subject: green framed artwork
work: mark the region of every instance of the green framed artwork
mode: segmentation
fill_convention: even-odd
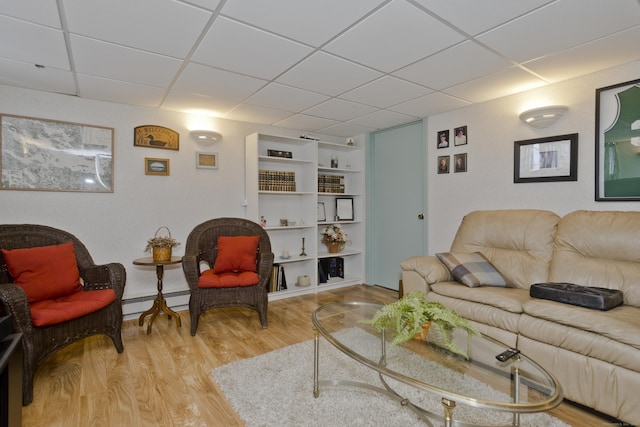
[[[631,81],[597,89],[596,94],[596,139],[595,144],[596,166],[595,201],[640,201],[640,79]]]

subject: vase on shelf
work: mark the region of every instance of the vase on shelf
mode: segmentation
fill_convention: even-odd
[[[342,242],[325,242],[326,247],[327,246],[329,254],[330,253],[337,253],[341,252],[344,248],[346,243]]]

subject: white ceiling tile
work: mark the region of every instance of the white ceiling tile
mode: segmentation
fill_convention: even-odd
[[[560,0],[478,37],[478,40],[518,62],[528,61],[549,54],[559,52],[636,25],[640,22],[640,8],[637,0],[619,0],[614,3],[600,0]],[[578,17],[576,11],[581,11]]]
[[[458,45],[397,71],[393,75],[424,85],[433,89],[438,90],[468,81],[499,70],[510,68],[511,64],[485,48],[475,43],[469,41]]]
[[[160,88],[112,80],[79,74],[78,77],[78,83],[80,95],[87,98],[132,105],[142,105],[152,107],[159,107],[164,95],[164,90]]]
[[[194,61],[224,69],[258,77],[268,79],[274,78],[312,52],[312,48],[221,17],[215,21],[191,59]],[[271,60],[278,57],[277,61]],[[233,39],[233,43],[228,42]]]
[[[316,105],[329,99],[328,96],[276,83],[270,83],[246,100],[246,103],[266,107],[270,107],[287,111],[298,112]]]
[[[252,105],[243,104],[232,110],[224,115],[224,118],[233,120],[270,125],[291,116],[291,112],[273,109]]]
[[[453,1],[431,0],[417,0],[415,1],[435,13],[462,30],[471,35],[475,35],[522,15],[543,5],[550,2],[550,0],[484,0],[480,1],[476,0],[459,0]]]
[[[419,97],[431,92],[431,90],[390,76],[385,76],[339,96],[340,98],[378,107],[383,108],[402,102]]]
[[[390,72],[409,64],[463,40],[463,36],[414,6],[402,1],[393,1],[327,45],[324,49],[343,57],[347,57],[378,70]]]
[[[330,119],[342,121],[346,121],[375,111],[375,108],[361,104],[334,98],[304,111],[304,114]]]
[[[548,82],[557,82],[577,77],[586,73],[591,73],[608,68],[613,63],[622,64],[640,59],[640,49],[638,49],[638,40],[640,40],[640,26],[557,54],[544,57],[524,64],[526,68],[540,75]]]
[[[215,117],[221,117],[229,110],[237,106],[237,102],[222,99],[217,97],[213,97],[197,94],[184,93],[174,90],[169,93],[162,102],[161,107],[170,110]]]
[[[532,89],[545,85],[544,81],[516,67],[500,72],[449,88],[445,92],[451,95],[474,103],[478,103]]]
[[[319,129],[335,124],[338,121],[300,114],[296,114],[274,124],[274,126],[296,129],[303,131],[315,132]]]
[[[318,52],[309,57],[277,79],[278,82],[300,88],[332,96],[336,96],[344,92],[382,76],[382,74],[367,68],[344,60],[322,52]]]
[[[313,0],[229,0],[223,8],[221,13],[275,33],[318,47],[376,8],[384,0],[325,0],[321,1]]]
[[[36,6],[33,2],[21,0],[2,0],[0,3],[0,14],[5,14],[17,18],[27,20],[31,22],[60,29],[61,25],[56,0],[39,0]]]
[[[0,41],[0,57],[58,68],[64,70],[70,70],[69,60],[67,55],[63,32],[58,30],[0,15]]]
[[[213,11],[219,6],[220,2],[220,0],[189,0],[189,3],[191,3],[207,9]]]
[[[122,46],[98,41],[94,39],[74,35],[70,36],[77,72],[106,78],[147,85],[166,87],[171,83],[175,75],[182,65],[182,61],[173,58]]]
[[[417,120],[418,117],[408,115],[388,110],[379,110],[368,115],[351,120],[349,123],[361,126],[378,129],[390,127],[411,122]]]
[[[63,94],[76,95],[76,89],[73,74],[69,71],[59,70],[51,67],[45,68],[38,68],[32,63],[23,62],[0,58],[0,84],[1,84]]]
[[[460,108],[462,108],[472,104],[470,102],[455,98],[438,92],[435,92],[424,96],[389,108],[391,110],[417,117],[427,117],[436,114]]]
[[[317,131],[320,133],[332,136],[342,137],[346,138],[375,131],[378,129],[358,125],[354,123],[348,122],[340,123],[335,125],[320,129]]]
[[[65,0],[64,4],[69,30],[73,33],[149,51],[185,59],[211,17],[211,12],[179,2],[170,0],[115,0],[105,1]]]
[[[251,77],[235,74],[228,72],[197,64],[190,63],[184,70],[174,85],[173,89],[181,92],[205,95],[224,100],[230,100],[241,101],[255,92],[261,87],[266,84],[266,81]]]

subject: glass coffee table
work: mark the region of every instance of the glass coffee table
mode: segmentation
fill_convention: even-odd
[[[455,342],[468,353],[469,359],[451,353],[439,344],[437,335],[432,326],[427,341],[413,340],[398,346],[391,345],[391,331],[378,332],[374,327],[361,322],[371,318],[382,305],[358,302],[340,302],[324,305],[313,312],[312,319],[315,331],[314,356],[314,396],[319,398],[321,386],[355,386],[382,393],[391,397],[412,410],[429,426],[435,420],[445,426],[476,426],[476,419],[483,419],[482,409],[509,413],[509,426],[520,426],[520,414],[548,411],[561,403],[563,396],[561,388],[555,378],[542,367],[521,353],[503,362],[495,358],[509,347],[484,335],[474,336],[469,341],[466,332],[454,336]],[[352,359],[377,372],[378,385],[346,379],[320,379],[320,336]],[[479,412],[472,422],[454,419],[455,405],[466,406],[465,410]],[[441,409],[437,411],[425,409],[418,398],[414,399],[416,394],[440,399]]]

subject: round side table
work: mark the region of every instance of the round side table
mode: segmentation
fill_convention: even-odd
[[[139,326],[143,326],[145,317],[151,315],[147,327],[147,334],[151,333],[153,322],[159,313],[163,312],[167,314],[170,320],[173,316],[176,321],[177,327],[181,327],[181,319],[178,313],[172,310],[167,306],[166,301],[162,293],[163,284],[164,266],[169,265],[178,264],[182,262],[182,257],[172,256],[170,260],[164,261],[154,261],[152,257],[145,257],[137,259],[133,261],[133,265],[150,266],[156,266],[157,284],[158,293],[151,308],[140,315],[139,320]]]

